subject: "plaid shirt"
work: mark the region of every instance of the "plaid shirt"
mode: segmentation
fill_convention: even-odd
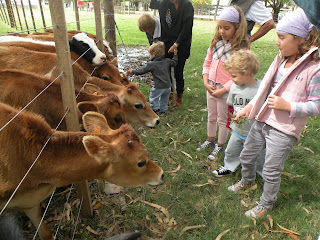
[[[231,48],[231,43],[224,40],[220,40],[222,41],[217,42],[216,46],[212,48],[212,58],[219,59],[223,62],[225,62],[229,56],[229,55]]]

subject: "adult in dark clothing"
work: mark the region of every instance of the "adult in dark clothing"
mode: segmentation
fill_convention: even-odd
[[[252,42],[260,38],[270,31],[271,29],[275,28],[275,24],[272,18],[272,15],[266,8],[263,1],[259,0],[232,0],[230,4],[239,6],[242,10],[244,12],[247,22],[247,34],[248,32],[250,42]],[[260,27],[257,32],[256,32],[252,35],[251,36],[251,32],[253,28],[256,23],[260,25]]]
[[[319,16],[320,10],[320,4],[319,0],[307,0],[309,1],[303,0],[294,0],[294,1],[297,5],[303,9],[308,18],[311,23],[315,25],[318,31],[320,31],[320,14]]]
[[[182,102],[182,97],[184,90],[184,78],[183,73],[186,60],[189,58],[190,54],[191,43],[192,37],[192,32],[194,13],[194,8],[189,0],[165,0],[159,1],[155,0],[151,0],[150,5],[150,9],[158,9],[159,11],[161,27],[161,41],[165,42],[166,57],[172,58],[174,49],[178,49],[178,63],[176,67],[174,73],[176,81],[176,88],[177,96],[173,107],[179,107]]]

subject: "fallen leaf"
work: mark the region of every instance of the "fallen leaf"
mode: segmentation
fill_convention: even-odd
[[[166,216],[165,221],[165,222],[169,222],[170,216],[169,218],[169,213],[166,208],[163,207],[157,204],[152,203],[142,200],[139,201],[148,205],[158,209],[159,210]]]
[[[240,201],[240,202],[244,207],[248,208],[248,204],[243,200]]]
[[[183,228],[183,229],[179,235],[181,237],[184,233],[185,232],[189,230],[192,230],[193,229],[206,227],[206,225],[197,225],[195,226],[190,226]]]
[[[200,187],[204,186],[209,185],[209,183],[206,183],[202,184],[193,184],[192,186],[196,187]]]
[[[87,226],[86,229],[90,232],[96,235],[101,235],[99,233],[94,230],[89,226]]]
[[[313,155],[314,153],[314,151],[309,148],[305,147],[304,148],[304,149],[312,153]]]
[[[219,234],[215,240],[220,240],[224,234],[225,234],[231,230],[232,229],[228,229]]]
[[[292,233],[290,234],[301,235],[298,233],[283,227],[281,225],[277,224],[278,226],[281,230],[282,231],[286,233],[287,234]]]
[[[165,171],[168,173],[176,173],[177,172],[181,169],[181,165],[179,164],[177,168],[171,171]]]
[[[193,159],[191,155],[183,151],[180,152],[188,157],[188,158]]]
[[[265,227],[268,233],[270,229],[268,224],[264,219],[262,220]]]
[[[269,223],[272,230],[273,227],[273,220],[270,215],[267,215],[267,218],[269,219]]]
[[[304,207],[302,208],[309,214],[310,213],[309,210]]]
[[[168,133],[167,131],[165,135],[167,135],[171,133],[173,131],[168,131]]]

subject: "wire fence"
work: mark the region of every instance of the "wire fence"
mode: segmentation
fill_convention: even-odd
[[[1,0],[0,1],[0,20],[1,20],[12,27],[14,27],[18,30],[17,21],[19,24],[20,31],[15,32],[1,35],[0,36],[13,35],[19,33],[28,33],[55,27],[54,25],[46,26],[46,21],[44,17],[43,8],[39,0],[40,10],[42,18],[43,27],[36,28],[36,23],[34,19],[33,9],[31,5],[29,7],[30,12],[32,21],[33,29],[29,29],[30,24],[28,22],[25,12],[25,8],[22,0],[20,5],[17,4],[16,0],[6,1],[5,3]],[[21,185],[34,166],[44,150],[50,140],[52,135],[47,139],[47,140],[29,168],[17,186],[0,212],[0,216],[4,213],[10,202],[15,195]],[[48,85],[35,97],[14,116],[5,124],[0,128],[0,134],[7,126],[13,122],[16,117],[20,114],[53,84],[60,78],[63,73],[62,71],[54,80]],[[55,192],[55,189],[52,193],[43,215],[40,223],[33,238],[35,239],[38,231],[49,207]],[[64,115],[54,130],[52,134],[57,130],[68,113],[70,109],[66,108]],[[116,27],[120,37],[123,45],[124,45],[119,29],[116,24],[113,13],[108,13],[112,18]],[[56,230],[55,237],[57,236],[61,223],[65,207],[64,207],[58,226]],[[78,58],[71,64],[73,65],[79,61],[90,49],[89,49]],[[71,193],[72,188],[71,186],[66,202],[63,206],[66,206],[69,200]],[[22,24],[20,15],[24,15],[25,25]],[[73,232],[73,239],[77,228],[77,224],[75,224]],[[83,201],[83,198],[81,198],[81,203],[79,208],[79,212],[80,213]],[[96,66],[90,74],[90,78],[96,69]],[[76,98],[78,97],[85,84],[84,84],[80,90]],[[79,21],[66,23],[70,25],[78,22]],[[105,29],[105,31],[112,31],[112,29]],[[80,20],[83,22],[88,20]],[[99,40],[95,42],[97,44]],[[79,214],[78,215],[77,219],[79,218]]]

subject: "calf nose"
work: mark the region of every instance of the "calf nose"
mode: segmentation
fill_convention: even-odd
[[[104,62],[108,59],[106,57],[101,57],[101,58]]]
[[[161,180],[163,180],[164,176],[164,172],[161,176]]]
[[[116,123],[121,123],[123,120],[121,116],[119,115],[117,115],[114,119]]]
[[[160,122],[159,118],[156,122],[156,125],[159,125]]]

